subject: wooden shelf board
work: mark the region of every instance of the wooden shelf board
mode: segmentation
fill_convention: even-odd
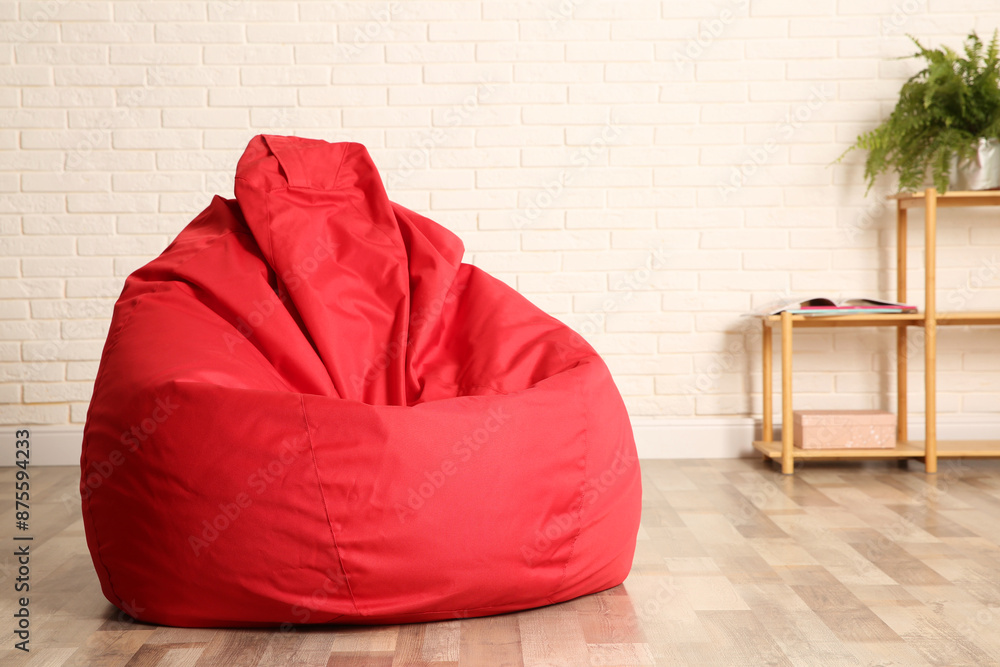
[[[961,325],[1000,325],[1000,312],[996,311],[972,311],[968,312],[937,312],[936,317],[937,323],[940,325],[956,326]]]
[[[925,452],[923,440],[909,440],[898,442],[895,448],[879,449],[849,449],[807,450],[793,447],[793,459],[881,459],[904,458],[922,458]],[[937,440],[937,455],[939,459],[948,458],[1000,458],[1000,440]],[[756,450],[773,459],[780,460],[782,452],[782,442],[754,441],[753,445]]]
[[[937,452],[938,458],[1000,458],[1000,440],[937,440]],[[909,441],[910,444],[915,444],[923,449],[923,441]]]
[[[924,317],[922,313],[881,313],[883,314],[828,315],[791,315],[793,325],[797,327],[847,327],[900,325],[905,324],[922,325]],[[762,318],[772,325],[778,325],[781,321],[780,315],[770,315]]]
[[[894,448],[876,449],[837,449],[817,450],[793,448],[793,458],[798,459],[885,459],[923,457],[924,453],[923,442],[916,446],[910,441],[903,441]],[[753,445],[755,449],[773,459],[780,460],[782,452],[782,443],[778,441],[771,442],[763,441],[754,441]]]
[[[924,313],[907,313],[906,314],[838,315],[820,316],[792,315],[793,326],[800,327],[849,327],[872,326],[897,326],[901,324],[920,326],[924,325]],[[968,312],[937,312],[936,317],[937,323],[942,326],[1000,325],[1000,311],[970,311]],[[781,321],[780,315],[763,316],[763,320],[772,325],[779,325]]]
[[[937,207],[987,206],[1000,205],[1000,191],[994,190],[988,191],[950,191],[944,194],[937,194]],[[925,207],[926,191],[908,193],[898,193],[887,198],[898,201],[900,208],[905,209]]]

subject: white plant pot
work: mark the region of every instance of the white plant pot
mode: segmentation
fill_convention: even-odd
[[[1000,188],[1000,140],[980,138],[978,143],[976,155],[972,159],[959,161],[957,156],[952,157],[949,184],[949,190],[988,190]]]

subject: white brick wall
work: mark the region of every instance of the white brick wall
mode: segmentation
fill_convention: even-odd
[[[857,156],[841,167],[828,166],[854,137],[886,115],[916,63],[891,59],[912,52],[904,33],[957,47],[970,28],[988,36],[1000,22],[997,3],[926,0],[664,0],[476,0],[367,2],[109,1],[52,0],[0,4],[0,424],[82,422],[111,310],[126,274],[152,257],[217,193],[230,197],[232,172],[243,146],[259,132],[365,142],[381,169],[393,198],[454,229],[465,240],[469,261],[491,271],[582,332],[605,355],[634,416],[751,415],[760,409],[759,331],[739,314],[789,291],[893,295],[892,210],[878,203],[888,181],[866,199]],[[802,407],[891,407],[894,340],[890,331],[807,331],[798,336],[796,388]],[[942,211],[939,259],[942,307],[1000,307],[1000,236],[989,212]],[[940,332],[940,410],[952,413],[995,413],[1000,396],[1000,355],[996,331],[950,329]],[[911,285],[920,286],[919,252],[913,251]],[[913,378],[911,406],[921,406],[920,382]],[[913,224],[910,243],[920,243],[920,228]]]

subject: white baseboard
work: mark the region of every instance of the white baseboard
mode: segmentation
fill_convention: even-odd
[[[753,455],[752,443],[756,427],[754,419],[740,417],[663,418],[639,417],[632,420],[639,459],[735,458]]]
[[[639,417],[632,420],[639,457],[645,459],[735,458],[753,456],[752,441],[759,437],[760,421],[744,417],[715,417],[669,418]],[[80,465],[83,425],[63,425],[57,426],[40,425],[27,427],[30,431],[31,453],[30,466]],[[945,415],[938,418],[938,438],[943,439],[1000,439],[1000,416],[973,416]],[[21,427],[1,426],[0,434],[0,466],[12,466],[15,462],[15,431]],[[911,439],[922,439],[924,435],[924,424],[922,420],[911,420],[909,430]],[[776,424],[776,437],[780,436],[780,424]]]
[[[79,466],[81,457],[83,425],[28,425],[26,426],[0,426],[0,466],[11,466],[15,465],[16,432],[21,429],[27,429],[29,433],[30,466],[74,465]]]

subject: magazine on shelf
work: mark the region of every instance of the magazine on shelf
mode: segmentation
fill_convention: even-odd
[[[822,316],[858,314],[886,314],[917,313],[917,307],[913,305],[886,300],[867,297],[835,298],[826,297],[812,297],[804,299],[798,298],[770,303],[754,311],[753,315],[762,316],[776,315],[782,312],[788,312],[795,315]]]

